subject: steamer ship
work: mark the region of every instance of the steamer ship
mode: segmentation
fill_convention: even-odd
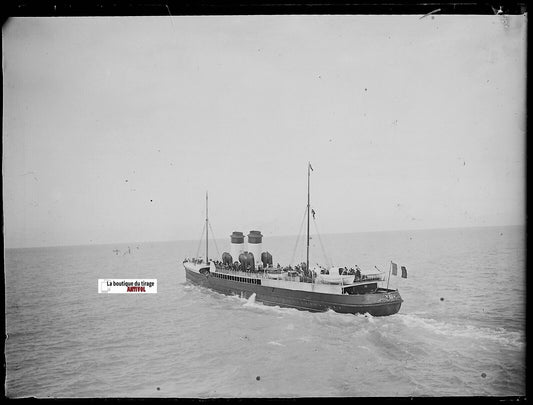
[[[373,316],[387,316],[398,312],[403,301],[398,290],[385,287],[378,286],[384,281],[384,272],[363,272],[360,268],[334,267],[327,268],[321,267],[309,268],[310,174],[311,166],[309,162],[308,169],[307,229],[307,241],[306,262],[298,266],[274,267],[271,254],[262,248],[262,233],[253,229],[247,236],[247,250],[244,245],[245,236],[242,232],[234,231],[230,236],[230,252],[224,252],[220,260],[209,260],[209,238],[208,197],[206,192],[206,216],[205,223],[206,247],[205,258],[187,259],[183,261],[187,281],[227,295],[237,295],[247,299],[255,294],[255,301],[267,305],[293,308],[315,312],[322,312],[330,310],[341,313],[362,314],[369,314]]]

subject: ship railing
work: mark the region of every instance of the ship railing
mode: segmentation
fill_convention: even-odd
[[[249,271],[235,270],[228,268],[221,267],[217,266],[217,272],[226,274],[230,274],[241,277],[246,277],[258,279],[279,280],[295,282],[301,282],[303,281],[302,277],[298,276],[284,276],[281,278],[277,278],[269,277],[267,271]],[[361,278],[354,280],[355,283],[359,282],[378,281],[382,281],[383,278],[382,275],[374,274],[369,274],[367,275],[362,275]]]
[[[217,268],[217,272],[220,273],[233,275],[241,277],[260,278],[264,278],[257,272],[248,272],[244,271],[236,270],[221,268]]]
[[[241,277],[247,277],[252,278],[261,279],[276,280],[268,276],[267,272],[259,271],[253,272],[249,272],[237,270],[228,269],[228,268],[217,267],[217,272],[219,273],[228,274]],[[284,277],[279,279],[279,280],[295,282],[301,282],[301,276],[284,276]]]

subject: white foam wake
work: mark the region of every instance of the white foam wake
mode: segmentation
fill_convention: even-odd
[[[524,346],[524,338],[523,334],[519,332],[509,331],[503,328],[496,328],[478,327],[471,325],[460,325],[419,317],[415,315],[405,314],[399,314],[399,317],[405,325],[411,328],[423,328],[433,333],[443,335],[461,338],[465,338],[477,340],[489,340],[504,345],[511,345],[518,348]]]

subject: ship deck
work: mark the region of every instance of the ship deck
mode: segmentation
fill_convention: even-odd
[[[266,273],[260,272],[257,273],[253,272],[236,271],[217,268],[216,273],[221,274],[227,274],[238,277],[242,277],[252,279],[259,279],[261,286],[281,288],[298,291],[305,291],[332,294],[337,294],[342,295],[342,288],[354,285],[359,285],[371,283],[375,283],[377,281],[363,281],[352,284],[331,284],[315,283],[301,282],[299,277],[284,277],[284,279],[277,279],[269,278]]]

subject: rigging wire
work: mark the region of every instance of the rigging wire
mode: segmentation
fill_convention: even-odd
[[[206,227],[204,223],[204,226],[202,228],[202,232],[201,236],[199,240],[199,243],[196,255],[196,259],[197,258],[199,257],[199,253],[201,246]],[[207,261],[207,258],[206,259]]]
[[[215,245],[215,247],[217,251],[218,256],[221,257],[216,241],[216,238],[210,222],[208,222],[209,226],[210,229],[213,236],[213,241]]]
[[[313,220],[321,248],[326,261],[326,263],[330,268],[332,267],[332,263],[329,259],[326,253],[322,240],[320,236],[320,233],[318,229],[317,221],[313,218]]]
[[[296,244],[294,248],[290,263],[291,265],[294,264],[294,259],[297,249],[301,234],[307,212],[307,206],[306,206],[302,220],[302,221],[298,235],[296,240]]]

